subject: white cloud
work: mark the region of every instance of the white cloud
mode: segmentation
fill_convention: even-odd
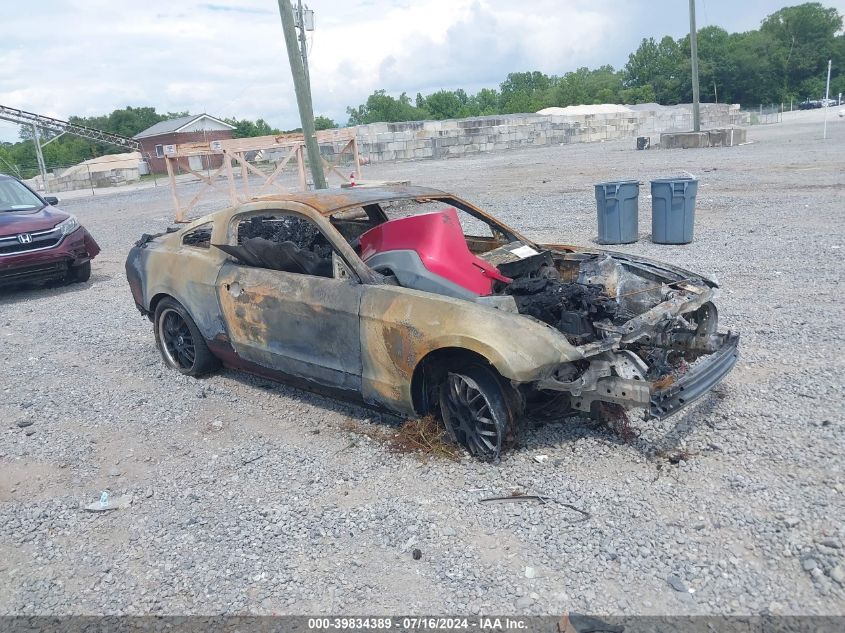
[[[109,0],[33,0],[4,3],[0,32],[0,103],[58,117],[103,114],[127,105],[153,105],[160,111],[207,111],[215,116],[261,117],[282,128],[298,126],[298,117],[276,0],[147,0],[132,3]],[[373,90],[384,88],[395,94],[405,91],[412,96],[442,88],[464,88],[471,91],[500,83],[509,72],[534,69],[560,74],[583,65],[622,64],[643,36],[684,33],[687,10],[674,0],[430,0],[308,0],[316,15],[317,30],[310,36],[310,61],[315,111],[345,122],[345,106],[360,104]],[[707,0],[712,20],[732,10],[732,0]],[[787,0],[761,0],[759,19]],[[0,139],[16,139],[17,128],[0,122]]]
[[[151,0],[140,3],[116,3],[110,0],[57,0],[5,6],[0,31],[0,100],[2,104],[59,117],[101,114],[126,105],[153,105],[160,111],[207,111],[218,116],[261,117],[280,127],[298,126],[298,117],[276,3],[271,0],[222,0],[193,3]],[[509,71],[533,68],[559,72],[575,66],[600,48],[600,39],[613,25],[599,14],[599,6],[620,3],[541,0],[529,8],[500,0],[418,0],[409,2],[313,0],[318,29],[310,35],[312,84],[316,111],[344,121],[346,106],[359,104],[376,88],[413,94],[446,87],[497,85]],[[0,137],[15,137],[16,128],[3,125]]]

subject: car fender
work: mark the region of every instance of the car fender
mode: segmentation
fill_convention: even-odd
[[[559,364],[583,358],[583,354],[556,330],[530,318],[469,301],[388,285],[369,285],[363,294],[361,305],[362,390],[365,401],[408,412],[413,412],[411,383],[415,368],[431,352],[445,348],[465,349],[483,356],[504,378],[519,383],[531,382],[550,374]]]
[[[223,252],[216,249],[200,249],[174,244],[169,240],[160,244],[132,248],[125,265],[135,301],[147,312],[154,312],[153,300],[156,296],[165,295],[172,297],[185,307],[204,337],[209,340],[226,333],[216,292],[216,284]]]

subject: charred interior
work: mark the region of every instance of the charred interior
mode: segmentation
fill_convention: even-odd
[[[242,264],[279,271],[307,274],[323,277],[331,277],[333,273],[332,262],[332,248],[325,236],[310,222],[297,216],[289,215],[257,215],[239,223],[237,229],[237,246],[217,245],[221,250],[234,257]]]

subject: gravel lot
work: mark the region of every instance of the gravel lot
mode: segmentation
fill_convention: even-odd
[[[845,443],[842,279],[845,268],[845,120],[829,121],[831,138],[821,142],[820,112],[794,114],[783,125],[749,128],[751,144],[734,148],[636,152],[627,141],[515,151],[463,159],[373,165],[364,175],[441,187],[476,201],[536,239],[588,244],[595,238],[594,182],[619,178],[650,179],[688,171],[700,177],[695,242],[686,246],[659,246],[649,242],[650,207],[646,185],[641,194],[641,242],[619,248],[716,275],[724,287],[719,305],[723,327],[742,331],[742,359],[727,380],[696,406],[660,424],[634,420],[642,436],[628,443],[602,426],[581,419],[534,428],[497,466],[399,454],[354,428],[384,430],[397,423],[370,411],[228,370],[198,382],[165,369],[154,346],[151,325],[134,307],[122,270],[126,252],[141,233],[162,230],[173,218],[169,190],[163,187],[68,199],[63,207],[78,215],[103,246],[90,283],[64,288],[17,291],[0,296],[0,614],[453,613],[739,614],[774,613],[845,614]],[[507,495],[514,489],[553,497],[590,512],[589,520],[557,503],[479,503],[484,496]],[[83,511],[104,490],[134,498],[131,507],[97,515]],[[688,452],[677,465],[661,455],[674,449]]]

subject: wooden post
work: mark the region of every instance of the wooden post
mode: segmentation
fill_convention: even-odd
[[[355,168],[356,180],[359,181],[361,180],[361,166],[358,147],[357,140],[357,134],[353,137],[352,142],[353,157]]]
[[[303,145],[299,145],[296,150],[299,176],[299,184],[302,191],[307,191],[307,181],[305,172],[304,157]]]
[[[175,211],[175,221],[178,223],[184,222],[183,212],[180,206],[176,188],[176,181],[171,162],[172,158],[165,157],[165,162],[167,169]]]
[[[235,188],[233,167],[232,166],[232,157],[226,152],[224,152],[223,157],[226,169],[229,188],[230,199],[232,206],[236,205],[238,201]]]
[[[248,169],[246,163],[245,153],[243,152],[238,153],[239,161],[241,165],[242,185],[246,198],[246,199],[250,199],[252,197],[249,182],[249,174]]]

